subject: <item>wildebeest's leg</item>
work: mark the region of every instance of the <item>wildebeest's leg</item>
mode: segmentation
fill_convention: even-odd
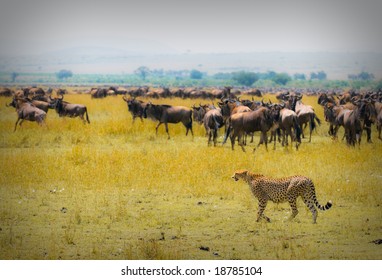
[[[218,130],[215,128],[213,131],[213,135],[214,147],[216,147],[217,141],[217,134]]]
[[[371,124],[373,123],[366,123],[366,120],[364,124],[364,128],[366,131],[367,137],[367,141],[368,143],[372,143],[371,136]]]
[[[212,135],[212,131],[210,128],[208,135],[208,140],[207,144],[209,147],[211,139]]]
[[[184,123],[183,121],[183,123],[186,128],[186,136],[187,136],[190,129],[192,136],[195,136],[193,135],[192,124],[192,119],[191,116],[188,123]]]
[[[85,110],[86,118],[87,121],[90,125],[90,121],[88,115],[87,109],[85,106]]]
[[[79,116],[85,125],[86,122],[83,114],[79,115]]]
[[[260,136],[260,140],[257,146],[257,148],[262,144],[264,143],[266,148],[266,151],[268,151],[267,146],[268,139],[267,138],[267,133],[263,131],[262,131]]]
[[[159,126],[163,123],[161,122],[160,121],[156,127],[156,134],[157,136]]]
[[[243,133],[242,132],[238,134],[238,145],[240,145],[242,149],[243,152],[245,152],[243,137]]]
[[[166,132],[168,136],[168,139],[170,139],[170,137],[168,127],[168,123],[166,122],[164,123],[165,125]]]
[[[17,126],[17,125],[20,119],[21,119],[19,116],[15,124],[14,131],[15,133]],[[20,124],[21,126],[21,121]]]
[[[235,140],[236,136],[234,131],[232,131],[230,135],[231,145],[231,149],[234,150]]]

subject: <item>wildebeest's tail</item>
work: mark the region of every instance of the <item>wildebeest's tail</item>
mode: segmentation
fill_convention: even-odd
[[[90,125],[90,121],[88,115],[87,109],[85,106],[85,110],[86,118],[87,121]]]
[[[299,143],[301,143],[301,134],[302,132],[300,127],[298,123],[297,117],[295,117],[294,116],[293,121],[296,137],[296,141]]]
[[[224,145],[226,142],[228,138],[228,136],[229,136],[232,129],[231,124],[231,118],[228,118],[227,121],[228,125],[225,135],[224,139],[222,144]]]
[[[219,117],[221,118],[218,117],[218,118],[214,115],[213,114],[211,115],[214,122],[214,126],[216,131],[224,125],[224,123],[223,118]]]
[[[310,120],[310,130],[313,131],[316,127],[316,121],[318,125],[321,125],[321,121],[320,120],[314,112],[312,115],[311,113]]]

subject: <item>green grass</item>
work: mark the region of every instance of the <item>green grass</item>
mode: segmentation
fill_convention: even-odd
[[[24,122],[23,126],[13,133],[16,114],[13,108],[0,107],[0,248],[0,259],[382,259],[380,246],[369,242],[382,238],[381,184],[382,172],[382,145],[373,126],[373,144],[365,143],[365,135],[360,149],[347,147],[344,142],[331,140],[327,135],[328,125],[322,124],[314,134],[311,144],[304,140],[299,150],[277,146],[276,150],[259,147],[254,154],[249,147],[245,154],[238,147],[232,152],[229,144],[221,146],[222,135],[218,147],[208,147],[203,128],[194,122],[194,138],[185,135],[185,129],[181,124],[169,125],[171,139],[168,140],[163,126],[155,137],[155,123],[149,120],[133,122],[122,97],[111,97],[101,100],[92,99],[87,95],[66,95],[66,100],[87,105],[91,124],[86,126],[78,119],[60,119],[54,111],[48,111],[46,127],[39,127],[36,123]],[[332,199],[333,207],[328,211],[319,213],[317,224],[312,224],[311,215],[302,202],[298,201],[299,214],[294,221],[288,221],[290,209],[288,204],[268,204],[266,212],[273,222],[256,222],[257,201],[251,196],[248,186],[241,182],[234,182],[230,177],[236,169],[243,168],[274,177],[302,174],[310,177],[315,184],[318,200],[322,204]],[[206,101],[196,100],[167,99],[154,102],[190,106]],[[319,116],[323,120],[323,114],[314,97],[304,97],[303,101],[314,106]],[[199,250],[201,246],[209,247],[210,251]],[[10,101],[2,96],[0,104]],[[255,142],[259,141],[259,135],[255,135]]]

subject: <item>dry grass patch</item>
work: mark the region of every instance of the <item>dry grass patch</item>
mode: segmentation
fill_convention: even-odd
[[[381,238],[382,220],[380,183],[382,176],[382,143],[373,135],[373,144],[362,143],[361,148],[349,148],[342,141],[333,142],[327,135],[327,127],[325,123],[314,133],[311,144],[304,140],[299,150],[277,146],[276,150],[259,147],[254,154],[249,147],[245,154],[239,149],[231,151],[230,145],[207,148],[207,140],[204,136],[204,128],[194,123],[195,137],[185,136],[185,129],[181,124],[169,126],[172,139],[168,140],[163,126],[155,136],[155,123],[149,120],[133,122],[121,97],[111,97],[101,100],[93,100],[87,95],[70,95],[64,96],[69,102],[87,104],[91,125],[83,124],[81,119],[60,119],[54,111],[48,111],[47,128],[25,122],[19,131],[12,133],[16,115],[12,108],[0,107],[0,165],[0,231],[1,259],[382,259],[380,248],[370,241]],[[300,200],[298,206],[300,212],[294,221],[286,221],[291,212],[287,204],[269,204],[266,211],[273,223],[255,222],[257,203],[245,184],[235,182],[229,178],[236,169],[243,168],[276,177],[300,174],[311,177],[315,183],[318,200],[323,203],[331,199],[335,205],[328,211],[319,213],[317,225],[311,224],[311,215]],[[183,100],[175,98],[154,102],[189,106],[206,102],[203,100]],[[308,97],[305,102],[314,106],[323,121],[322,113],[314,97]],[[9,100],[0,97],[2,104]]]

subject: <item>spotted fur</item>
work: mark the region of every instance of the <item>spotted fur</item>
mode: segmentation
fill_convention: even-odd
[[[317,215],[316,207],[320,210],[327,210],[332,207],[332,202],[330,201],[324,206],[320,205],[316,197],[315,188],[312,180],[304,176],[293,176],[276,179],[267,177],[263,175],[253,173],[246,170],[235,171],[232,177],[236,182],[240,179],[248,183],[252,194],[259,200],[259,206],[257,218],[257,223],[262,217],[270,223],[270,219],[264,215],[264,211],[268,202],[271,201],[277,203],[288,201],[292,209],[292,214],[290,219],[293,219],[298,213],[296,202],[297,199],[300,195],[305,204],[311,212],[313,216],[313,223],[316,223]]]

